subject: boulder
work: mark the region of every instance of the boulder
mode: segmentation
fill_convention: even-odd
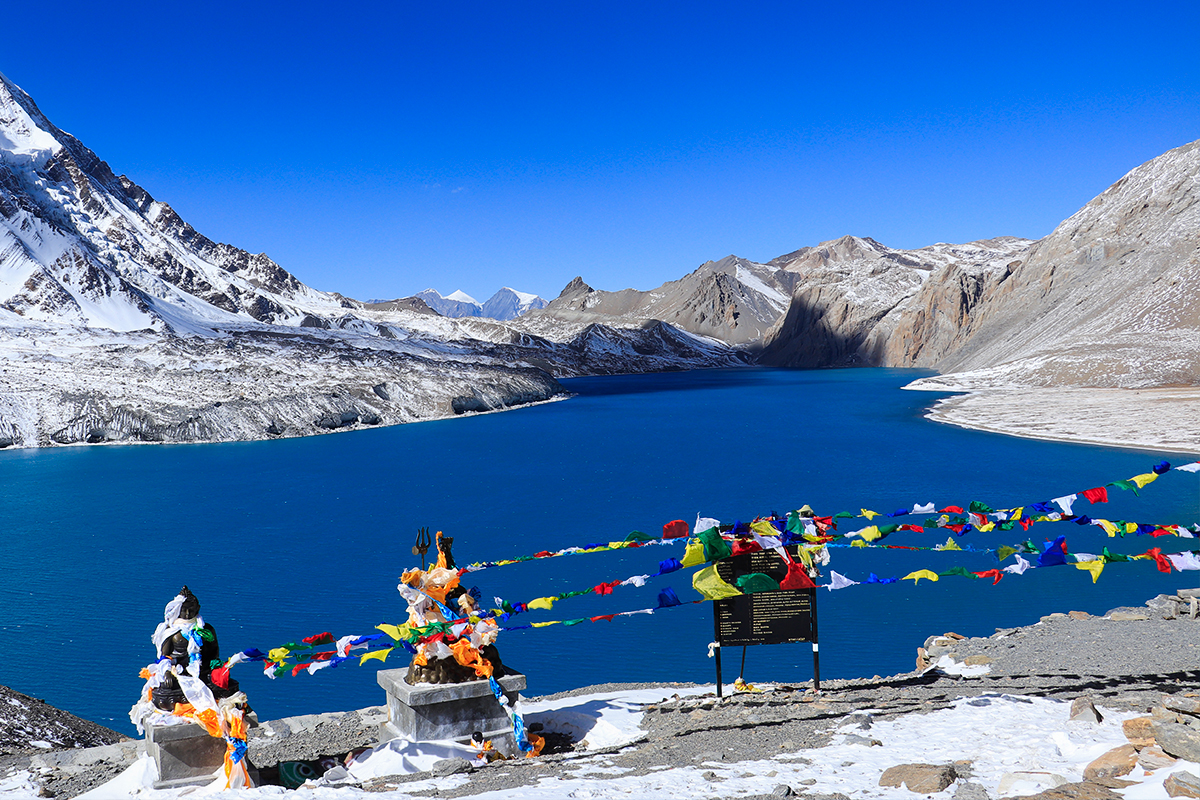
[[[981,784],[965,781],[958,784],[952,797],[952,800],[991,800],[986,788]]]
[[[1036,771],[1015,771],[1001,776],[998,786],[998,791],[1002,797],[1013,794],[1024,794],[1041,790],[1052,789],[1068,783],[1068,778],[1055,773]]]
[[[1175,797],[1200,798],[1200,779],[1192,773],[1185,771],[1179,771],[1168,776],[1163,785],[1169,797]]]
[[[1024,795],[1022,800],[1124,800],[1124,796],[1113,790],[1112,786],[1105,782],[1093,781],[1083,781],[1081,782],[1065,783],[1032,795]]]
[[[1094,723],[1099,723],[1103,721],[1103,717],[1096,708],[1092,700],[1086,697],[1078,697],[1073,701],[1070,716],[1070,720],[1075,721],[1084,721]]]
[[[1200,715],[1200,698],[1190,697],[1179,695],[1163,695],[1163,707],[1169,710],[1184,714],[1194,715]]]
[[[465,759],[459,758],[437,760],[432,766],[431,771],[434,775],[440,777],[463,773],[471,773],[474,769],[471,763]]]
[[[1154,719],[1150,717],[1144,716],[1125,720],[1122,724],[1123,731],[1128,741],[1136,747],[1141,748],[1156,744],[1152,727]]]
[[[1138,763],[1147,773],[1156,770],[1172,766],[1176,763],[1176,759],[1167,754],[1156,744],[1141,748],[1138,754]]]
[[[1168,754],[1177,758],[1193,762],[1200,762],[1200,730],[1191,727],[1180,723],[1155,720],[1152,726],[1155,739],[1159,747]]]
[[[1131,744],[1126,744],[1110,750],[1088,764],[1083,773],[1085,780],[1094,780],[1100,778],[1110,778],[1130,774],[1138,762],[1138,756],[1136,748]]]
[[[1136,611],[1114,611],[1107,618],[1112,621],[1142,621],[1151,619],[1147,613]]]
[[[922,794],[941,792],[956,780],[957,776],[953,765],[911,764],[892,766],[883,772],[879,781],[879,786],[894,787],[906,786],[910,791]]]
[[[1077,620],[1085,620],[1093,618],[1090,613],[1082,611],[1077,611],[1073,610],[1073,611],[1068,612],[1068,616],[1072,619]]]

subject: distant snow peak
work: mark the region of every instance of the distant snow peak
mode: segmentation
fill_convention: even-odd
[[[414,295],[443,316],[454,318],[485,317],[502,321],[512,320],[532,309],[544,308],[548,302],[538,296],[504,287],[482,304],[461,290],[457,290],[448,296],[443,296],[432,288]]]
[[[452,294],[448,295],[445,299],[477,305],[480,304],[475,299],[461,290],[455,290]]]

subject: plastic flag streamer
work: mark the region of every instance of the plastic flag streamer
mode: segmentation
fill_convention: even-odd
[[[1097,581],[1108,564],[1150,560],[1160,572],[1200,570],[1200,550],[1166,553],[1156,546],[1137,554],[1113,553],[1105,546],[1099,554],[1070,551],[1065,534],[1039,545],[1030,540],[988,549],[959,545],[956,539],[972,531],[1026,531],[1039,521],[1101,527],[1110,538],[1130,536],[1197,538],[1200,525],[1156,524],[1094,518],[1075,512],[1082,501],[1092,506],[1107,502],[1109,488],[1136,493],[1168,472],[1200,473],[1200,460],[1173,467],[1165,461],[1134,477],[1019,507],[997,509],[978,501],[962,506],[920,503],[885,514],[865,509],[821,518],[806,506],[780,517],[775,515],[731,524],[698,517],[694,527],[679,519],[667,523],[657,539],[637,530],[621,541],[585,545],[449,570],[440,567],[405,572],[399,589],[412,608],[426,609],[429,616],[413,612],[404,624],[377,623],[378,634],[334,636],[327,631],[263,651],[253,647],[236,653],[212,673],[215,683],[227,682],[230,667],[245,661],[261,662],[269,678],[337,667],[349,661],[385,663],[396,649],[414,656],[452,657],[486,679],[513,722],[521,749],[531,750],[519,714],[509,706],[477,647],[494,639],[497,630],[519,630],[615,620],[744,594],[812,587],[819,567],[830,564],[830,549],[844,547],[990,554],[998,567],[974,572],[960,566],[942,570],[919,569],[900,577],[853,579],[833,571],[824,587],[832,591],[854,586],[933,582],[949,577],[989,580],[993,585],[1010,576],[1045,567],[1073,566]],[[639,548],[653,545],[683,545],[683,554],[660,560],[656,571],[623,577],[562,593],[514,603],[497,597],[491,610],[479,606],[479,590],[473,588],[457,613],[448,605],[447,594],[466,575],[486,569],[551,558]],[[588,595],[608,595],[625,586],[644,587],[647,581],[692,568],[691,583],[701,599],[682,602],[670,586],[659,592],[657,606],[594,616],[499,627],[519,614],[551,610],[561,601]],[[763,550],[776,550],[788,565],[787,577],[778,581],[764,574],[743,575],[734,586],[720,578],[714,565],[725,558]],[[950,531],[944,543],[928,546],[885,544],[881,541],[898,532],[942,531]],[[839,534],[837,520],[863,518],[871,525]],[[909,516],[923,517],[918,524],[884,521]],[[1014,563],[1000,567],[1011,556]]]

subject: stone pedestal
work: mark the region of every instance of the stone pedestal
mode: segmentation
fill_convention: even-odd
[[[506,755],[516,755],[518,751],[510,718],[493,693],[487,679],[455,684],[426,684],[410,685],[404,681],[408,668],[378,671],[377,680],[386,693],[389,720],[381,726],[381,741],[402,738],[418,741],[451,740],[467,744],[474,732],[482,732],[485,740],[491,740],[495,748]],[[498,680],[511,708],[515,707],[519,692],[526,687],[525,675],[511,672]]]
[[[154,789],[162,789],[206,785],[214,780],[216,771],[223,765],[227,747],[225,739],[211,736],[197,723],[171,725],[159,725],[149,724],[145,725],[146,751],[154,760],[159,773],[154,785]],[[258,727],[257,718],[252,714],[247,716],[247,727]],[[250,776],[256,777],[252,767]]]

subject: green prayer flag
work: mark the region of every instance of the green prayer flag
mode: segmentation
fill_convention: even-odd
[[[997,523],[996,527],[997,529],[1006,531],[1011,530],[1018,524],[1016,520],[1008,520],[1001,522]],[[1029,551],[1032,552],[1037,552],[1035,551]]]
[[[982,514],[993,513],[995,509],[979,501],[972,501],[969,505],[968,511]]]
[[[1124,490],[1132,490],[1135,495],[1139,495],[1138,488],[1135,482],[1128,480],[1118,480],[1107,484],[1107,486],[1115,486]]]
[[[858,515],[856,515],[849,512],[839,512],[833,516],[834,519],[847,518],[853,518]]]
[[[888,525],[881,525],[877,526],[881,536],[885,536],[899,530],[899,524],[890,524]]]
[[[956,575],[974,579],[978,579],[978,576],[969,571],[964,567],[958,566],[960,567],[953,567],[938,574],[942,577]]]
[[[704,554],[704,560],[709,563],[721,560],[732,555],[730,544],[724,540],[716,530],[712,529],[699,534],[696,538],[702,543]]]
[[[1035,547],[1031,540],[1027,540],[1022,543],[1023,551],[1025,554],[1029,554],[1040,555],[1040,550]]]
[[[626,542],[641,542],[652,541],[652,537],[645,533],[634,529],[624,540]]]
[[[1002,561],[1009,556],[1021,551],[1017,548],[1009,545],[1004,545],[997,549],[997,556],[1000,561]]]
[[[1111,553],[1106,545],[1103,549],[1102,554],[1103,559],[1107,562],[1128,562],[1130,558],[1126,555],[1117,553]]]
[[[585,621],[585,618],[580,618],[578,619],[566,620],[561,623],[565,626],[571,626],[579,624]]]
[[[738,588],[742,590],[745,594],[751,594],[761,592],[778,591],[780,587],[779,583],[767,575],[762,573],[751,573],[739,577],[736,582]]]

